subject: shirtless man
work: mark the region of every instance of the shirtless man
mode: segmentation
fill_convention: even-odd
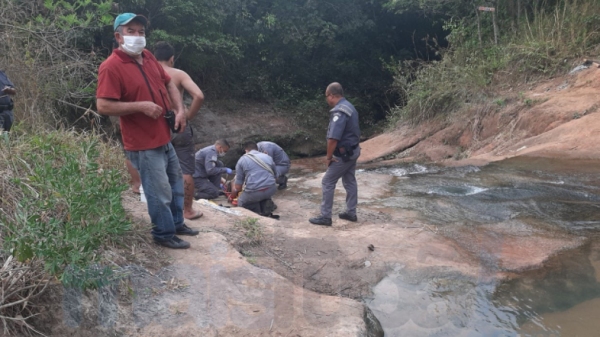
[[[178,157],[182,171],[184,180],[184,217],[187,219],[196,219],[202,216],[202,212],[194,210],[192,206],[194,194],[194,181],[192,176],[195,168],[195,149],[193,139],[193,130],[189,121],[195,117],[200,109],[204,101],[204,94],[187,73],[181,70],[174,68],[174,50],[172,46],[165,42],[158,42],[154,48],[154,55],[165,71],[170,76],[172,81],[179,90],[183,98],[184,89],[192,98],[192,102],[186,112],[187,123],[186,128],[183,132],[173,134],[171,141],[174,147]]]

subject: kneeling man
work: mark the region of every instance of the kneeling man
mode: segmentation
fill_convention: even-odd
[[[238,205],[261,215],[270,216],[275,208],[275,206],[271,199],[277,190],[276,180],[277,176],[275,164],[270,156],[264,153],[259,152],[256,142],[248,142],[243,145],[246,153],[239,159],[236,165],[236,177],[230,198],[236,198],[244,186],[243,193],[239,194]]]
[[[220,186],[222,174],[226,173],[231,174],[232,170],[224,166],[222,162],[218,158],[224,156],[230,147],[229,142],[225,139],[218,139],[215,143],[200,150],[195,154],[195,170],[193,176],[195,188],[194,199],[217,199],[223,192]]]

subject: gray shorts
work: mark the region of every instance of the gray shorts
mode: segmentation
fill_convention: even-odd
[[[184,175],[193,175],[195,168],[195,149],[193,139],[193,132],[190,124],[188,123],[185,128],[183,133],[177,133],[172,135],[171,142],[174,148],[180,163],[181,168]]]

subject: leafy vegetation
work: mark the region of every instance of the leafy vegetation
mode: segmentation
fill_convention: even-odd
[[[15,135],[0,145],[2,172],[11,173],[3,177],[0,222],[4,241],[3,250],[11,252],[21,263],[34,258],[42,259],[48,272],[64,281],[68,279],[64,272],[67,267],[83,268],[98,260],[97,250],[107,238],[117,238],[130,229],[130,223],[121,204],[121,194],[126,188],[120,173],[115,167],[99,163],[101,147],[108,154],[107,144],[99,143],[97,137],[57,131],[32,135],[25,134]]]
[[[308,1],[298,0],[152,0],[138,1],[119,1],[119,11],[129,11],[144,14],[151,19],[151,27],[148,40],[150,48],[156,41],[164,40],[173,44],[177,52],[176,66],[186,70],[201,87],[209,99],[253,99],[293,107],[304,106],[302,122],[326,112],[323,96],[326,85],[334,81],[341,82],[360,107],[363,126],[370,126],[385,117],[385,111],[397,103],[397,94],[388,90],[393,80],[392,72],[385,65],[392,59],[436,58],[424,42],[428,34],[443,35],[441,22],[407,13],[397,14],[385,8],[386,0],[363,1],[359,0]],[[99,49],[102,54],[109,54],[113,30],[107,27],[104,31]]]
[[[99,126],[103,122],[93,111],[97,67],[100,60],[92,48],[95,34],[101,33],[101,27],[112,23],[114,19],[110,12],[113,6],[111,1],[0,0],[0,69],[5,70],[18,89],[15,105],[16,123],[10,135],[2,134],[0,138],[0,264],[0,288],[4,294],[0,317],[6,335],[28,335],[39,332],[30,323],[30,319],[40,313],[39,298],[52,278],[56,278],[66,286],[85,289],[101,287],[115,277],[102,251],[127,239],[131,224],[126,218],[120,198],[125,186],[121,169],[123,161],[118,145],[107,141],[98,133],[81,133],[70,128],[75,124],[79,129]]]
[[[6,304],[0,311],[7,330],[17,335],[23,335],[27,330],[36,331],[26,321],[40,310],[34,299],[45,289],[51,277],[59,279],[64,286],[85,289],[102,287],[117,278],[112,268],[104,259],[102,252],[109,245],[120,244],[132,227],[121,203],[121,193],[127,188],[121,170],[122,161],[116,144],[102,142],[97,135],[63,130],[51,131],[39,130],[33,135],[16,126],[9,137],[5,134],[0,139],[0,237],[0,266],[5,265],[0,275],[0,286],[10,297],[3,297]],[[12,276],[11,270],[19,271]],[[24,278],[14,278],[21,274]]]
[[[497,2],[499,34],[499,43],[495,44],[490,16],[481,15],[482,38],[480,42],[474,12],[459,12],[462,17],[455,17],[447,21],[449,48],[440,50],[443,56],[441,61],[431,62],[398,62],[395,71],[394,89],[402,96],[403,102],[390,111],[390,126],[399,120],[408,120],[417,123],[424,120],[459,110],[465,103],[492,100],[494,94],[492,88],[510,86],[539,78],[552,76],[573,66],[574,62],[593,52],[600,39],[600,3],[592,0],[562,0],[558,1],[526,2],[520,12],[514,9],[515,1]],[[399,1],[395,2],[399,11],[417,8],[424,11],[434,11],[433,2]],[[525,99],[524,103],[529,106],[538,103]]]
[[[112,1],[102,1],[78,0],[73,1],[47,0],[41,2],[34,0],[0,0],[0,45],[2,49],[0,56],[0,69],[5,70],[11,80],[18,87],[18,94],[15,105],[16,120],[33,129],[42,129],[76,125],[80,128],[98,126],[101,121],[94,112],[94,103],[97,69],[100,59],[92,48],[95,34],[99,34],[104,25],[111,24],[114,18],[110,13]]]

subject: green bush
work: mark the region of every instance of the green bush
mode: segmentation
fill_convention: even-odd
[[[394,89],[403,98],[403,102],[389,112],[389,124],[394,127],[398,120],[410,121],[416,123],[459,110],[467,102],[483,102],[493,98],[492,90],[496,86],[510,85],[530,81],[537,78],[547,78],[568,70],[574,63],[567,61],[583,57],[592,52],[600,41],[600,2],[595,0],[560,0],[552,4],[544,2],[529,9],[513,29],[507,29],[516,18],[504,17],[506,9],[499,6],[498,12],[501,30],[498,46],[488,39],[479,43],[476,22],[467,16],[461,20],[448,20],[445,27],[450,33],[447,38],[450,45],[448,49],[438,51],[443,54],[442,61],[432,63],[409,61],[401,62],[395,65],[395,74]],[[485,32],[489,38],[491,32]]]
[[[57,277],[67,285],[76,285],[84,287],[100,286],[102,282],[98,275],[110,276],[109,272],[88,272],[89,267],[98,271],[96,264],[100,261],[100,250],[104,243],[123,234],[132,227],[121,204],[121,193],[127,188],[121,174],[112,160],[119,161],[118,148],[101,142],[98,136],[64,131],[55,131],[34,135],[12,133],[10,139],[0,143],[2,182],[0,189],[2,196],[0,203],[0,229],[2,233],[4,251],[12,254],[21,262],[39,257],[44,262],[47,272]]]

